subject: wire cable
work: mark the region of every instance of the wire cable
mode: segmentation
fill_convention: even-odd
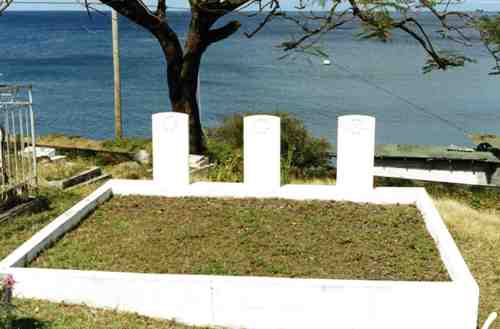
[[[68,5],[74,5],[83,6],[85,5],[77,1],[55,1],[49,2],[51,1],[21,1],[15,0],[12,5]],[[191,8],[187,7],[167,6],[171,9],[184,10],[191,10],[189,9]],[[88,2],[89,5],[96,6],[108,6],[100,2]],[[144,3],[149,7],[155,7],[156,5],[157,4],[148,3]]]
[[[362,75],[355,72],[350,68],[344,65],[341,65],[332,60],[333,65],[341,70],[350,74],[362,82],[390,96],[395,98],[408,105],[414,110],[418,112],[423,113],[429,117],[436,119],[446,125],[466,135],[468,133],[467,129],[451,120],[445,118],[425,108],[425,107],[415,103],[399,95],[384,87],[374,83]],[[15,0],[13,4],[31,5],[35,4],[52,5],[83,5],[76,0],[74,1],[52,1],[54,2],[44,1]],[[167,6],[171,9],[184,10],[191,10],[187,7],[181,7]],[[107,6],[99,2],[88,2],[88,4],[93,6],[97,5],[102,6]],[[154,7],[156,5],[146,3],[146,6]]]
[[[390,90],[384,87],[374,83],[360,74],[355,72],[347,66],[338,64],[331,60],[331,64],[332,64],[341,70],[350,74],[361,81],[370,86],[390,96],[395,98],[408,105],[414,110],[418,112],[426,114],[429,117],[436,119],[446,125],[462,133],[466,136],[468,132],[466,128],[462,126],[425,108],[425,107],[415,103],[399,95],[394,93]]]

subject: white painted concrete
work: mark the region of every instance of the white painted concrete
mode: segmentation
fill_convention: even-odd
[[[77,224],[100,204],[104,202],[111,197],[112,193],[111,183],[107,182],[102,186],[51,222],[27,241],[19,247],[12,253],[0,262],[0,269],[18,266],[24,266],[28,263],[41,251],[53,243]]]
[[[265,115],[253,115],[244,118],[244,181],[248,189],[269,190],[278,188],[281,184],[280,163],[281,157],[280,142],[280,118],[275,116]]]
[[[355,191],[345,190],[334,185],[297,185],[293,184],[281,186],[282,187],[269,191],[248,189],[246,184],[240,183],[197,182],[180,189],[170,189],[157,185],[153,181],[139,180],[112,180],[113,192],[116,195],[131,195],[154,196],[176,197],[189,196],[193,197],[236,198],[279,198],[301,200],[315,199],[316,200],[332,200],[373,203],[376,204],[411,204],[416,202],[415,188],[401,188],[383,187],[374,189],[364,193],[358,193]]]
[[[152,119],[153,123],[152,129],[153,139],[153,178],[156,184],[163,186],[176,187],[180,188],[189,184],[189,118],[187,114],[172,112],[164,112],[154,114]]]
[[[465,322],[469,312],[463,289],[455,283],[364,281],[219,276],[145,274],[14,268],[9,271],[18,282],[15,293],[17,297],[44,299],[52,301],[87,305],[137,313],[153,317],[176,320],[185,324],[226,326],[234,328],[254,328],[258,329],[285,328],[337,328],[341,329],[364,328],[414,329],[431,328],[476,329]]]
[[[113,180],[57,219],[0,264],[0,273],[11,273],[19,283],[15,292],[20,297],[46,299],[51,301],[90,305],[133,312],[154,317],[177,320],[188,324],[256,328],[362,328],[441,328],[476,329],[479,294],[478,287],[438,213],[424,189],[416,188],[378,188],[366,193],[355,193],[333,186],[287,185],[268,193],[245,190],[246,184],[230,183],[196,183],[180,189],[161,187],[151,181],[135,181]],[[239,197],[275,197],[297,199],[344,200],[378,203],[415,203],[422,213],[428,230],[435,240],[443,261],[451,276],[453,282],[402,282],[300,279],[143,274],[56,270],[9,267],[22,265],[36,255],[42,248],[76,224],[83,216],[111,194],[125,194],[180,196]]]
[[[45,157],[52,158],[56,156],[56,152],[55,148],[43,147],[34,147],[30,146],[23,149],[22,153],[25,157],[29,157],[32,156],[33,150],[35,150],[36,156],[36,158],[40,158]]]
[[[346,115],[338,118],[337,155],[337,185],[343,189],[355,191],[359,192],[373,189],[373,174],[375,151],[375,118],[373,117],[358,115]]]
[[[416,205],[423,217],[428,231],[433,238],[436,244],[442,260],[452,280],[460,288],[461,300],[456,307],[456,312],[461,314],[462,327],[467,328],[476,328],[478,316],[479,298],[479,288],[452,237],[438,211],[435,207],[432,200],[423,187],[418,191]]]
[[[381,177],[388,177],[410,179],[430,181],[462,184],[479,185],[488,185],[488,179],[486,173],[482,171],[473,172],[471,171],[449,170],[443,170],[435,169],[431,170],[425,169],[408,168],[386,167],[374,167],[374,175]]]
[[[259,116],[245,119],[245,183],[201,183],[189,184],[187,117],[176,113],[162,113],[153,115],[154,181],[112,180],[57,218],[11,254],[0,263],[0,274],[13,274],[17,283],[15,296],[101,307],[139,313],[148,316],[176,320],[185,324],[224,326],[237,328],[274,329],[334,328],[339,329],[381,328],[386,329],[414,329],[431,328],[476,329],[479,289],[437,210],[425,190],[418,188],[373,188],[374,118],[359,116],[339,118],[341,173],[340,185],[280,185],[279,144],[279,119]],[[176,197],[239,197],[334,200],[386,204],[416,204],[423,216],[427,229],[436,243],[443,262],[451,277],[451,282],[420,282],[332,280],[218,276],[122,273],[21,268],[40,252],[73,227],[89,213],[113,194]]]

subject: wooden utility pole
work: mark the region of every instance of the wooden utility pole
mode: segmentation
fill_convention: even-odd
[[[113,50],[114,77],[114,83],[115,119],[115,139],[118,140],[123,138],[122,122],[121,109],[121,89],[120,66],[120,55],[119,40],[118,19],[118,15],[116,11],[112,9],[112,28]]]

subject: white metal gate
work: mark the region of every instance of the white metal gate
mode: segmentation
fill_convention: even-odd
[[[37,177],[34,118],[32,103],[32,91],[31,86],[0,85],[0,208],[11,201],[20,197],[27,197],[31,190],[37,186]]]

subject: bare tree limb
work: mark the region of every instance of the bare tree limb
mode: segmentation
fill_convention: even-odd
[[[161,18],[159,19],[164,19],[166,15],[166,0],[158,0],[157,8],[156,13],[157,17]]]
[[[211,44],[222,40],[225,39],[233,34],[240,28],[241,24],[240,22],[235,20],[228,23],[222,27],[221,28],[213,29],[208,32],[208,43]]]
[[[0,15],[12,4],[13,0],[0,0]]]
[[[278,0],[271,0],[265,7],[270,6],[271,8],[270,12],[269,12],[261,23],[251,32],[245,32],[245,36],[248,38],[251,38],[263,28],[266,24],[270,22],[275,15],[277,11],[278,11],[280,7],[279,2]]]

